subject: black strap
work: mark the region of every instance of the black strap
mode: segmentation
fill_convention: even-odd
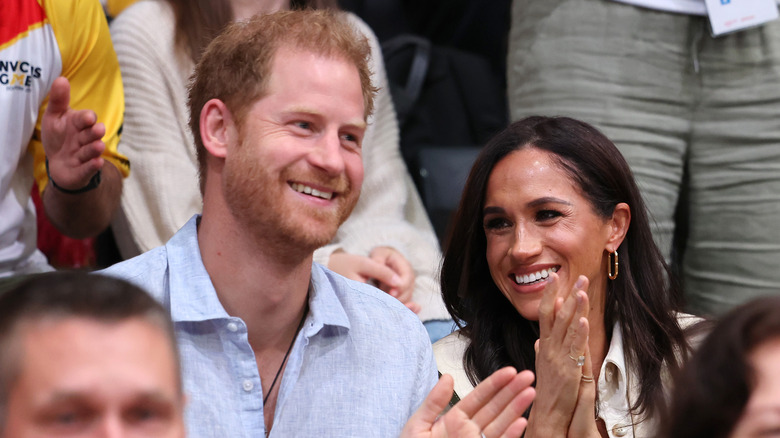
[[[382,44],[382,52],[386,62],[399,52],[410,48],[414,50],[412,59],[405,82],[400,90],[394,90],[394,103],[400,126],[405,120],[407,115],[415,105],[420,96],[429,69],[431,53],[431,42],[427,39],[413,35],[405,34],[393,38]]]
[[[460,400],[460,399],[456,392],[453,389],[453,394],[448,405],[448,409],[454,407]],[[438,373],[439,378],[441,378],[443,373],[439,372]]]
[[[49,165],[48,158],[46,158],[45,163],[47,175],[49,182],[58,190],[64,193],[69,194],[78,194],[83,193],[89,191],[98,187],[101,181],[101,170],[94,174],[90,180],[87,185],[79,189],[74,190],[66,189],[58,185],[51,177],[49,170]]]

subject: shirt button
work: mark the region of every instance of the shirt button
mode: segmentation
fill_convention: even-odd
[[[628,427],[623,425],[617,424],[613,426],[612,431],[613,435],[620,437],[626,436],[628,432]]]
[[[227,324],[227,329],[231,332],[235,332],[238,330],[238,326],[235,322],[231,322]]]
[[[242,386],[245,391],[248,392],[252,390],[254,386],[253,382],[250,380],[244,380]]]

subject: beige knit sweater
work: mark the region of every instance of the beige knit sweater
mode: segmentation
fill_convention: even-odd
[[[121,13],[111,24],[111,35],[120,64],[126,97],[125,121],[119,150],[128,156],[133,166],[131,176],[125,180],[120,213],[112,226],[123,257],[130,257],[164,244],[193,215],[202,211],[202,201],[198,186],[197,163],[193,139],[188,127],[188,112],[186,104],[186,83],[194,67],[191,61],[174,49],[174,17],[168,2],[157,0],[139,1]],[[338,248],[350,253],[366,255],[376,246],[391,246],[403,253],[415,269],[417,275],[413,300],[421,305],[420,320],[450,319],[440,296],[437,276],[441,255],[435,234],[399,152],[399,131],[381,55],[372,58],[373,83],[381,89],[376,97],[375,110],[363,142],[365,176],[359,201],[351,216],[341,227],[331,243],[315,252],[315,261],[326,266],[331,253]],[[378,41],[368,26],[355,16],[350,14],[353,24],[368,36],[373,54],[381,53]]]

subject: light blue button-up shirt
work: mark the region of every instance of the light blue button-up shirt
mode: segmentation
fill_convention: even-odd
[[[310,282],[309,312],[292,350],[281,381],[271,437],[396,437],[436,382],[437,372],[428,335],[417,317],[395,299],[368,285],[346,279],[314,263]],[[262,387],[254,353],[248,341],[246,324],[242,319],[228,315],[219,300],[201,259],[197,238],[197,216],[191,219],[166,245],[109,268],[101,273],[126,279],[144,288],[170,310],[179,343],[184,387],[188,400],[185,416],[189,437],[240,438],[265,436]]]

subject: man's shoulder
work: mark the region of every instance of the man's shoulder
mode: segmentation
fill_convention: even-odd
[[[385,335],[389,332],[396,334],[400,331],[406,332],[404,338],[408,336],[423,338],[429,347],[430,341],[424,328],[418,317],[397,299],[378,289],[368,284],[346,278],[316,263],[313,268],[319,271],[326,280],[326,285],[319,281],[319,287],[328,287],[332,290],[344,311],[351,325],[359,324],[359,332],[364,333],[368,332],[377,336]]]
[[[337,310],[330,315],[337,315],[342,309],[349,328],[335,327],[335,331],[325,331],[326,335],[318,338],[315,344],[323,342],[332,347],[337,344],[342,347],[334,350],[329,347],[327,357],[318,357],[327,366],[343,365],[345,359],[354,364],[350,372],[352,379],[366,379],[370,376],[381,376],[388,381],[395,382],[398,388],[406,388],[413,393],[420,391],[414,398],[421,402],[436,380],[436,369],[429,336],[418,317],[395,298],[367,284],[351,280],[317,265],[314,270],[315,286],[323,292],[325,288],[331,288],[338,304],[332,303]],[[337,337],[345,342],[332,342]]]
[[[116,264],[97,272],[99,274],[124,279],[144,289],[158,300],[162,297],[166,274],[168,270],[167,250],[165,246],[160,246],[140,255]]]
[[[397,313],[404,317],[412,313],[398,300],[379,289],[369,284],[349,279],[320,265],[315,264],[315,269],[319,269],[327,279],[330,286],[336,294],[341,304],[350,307],[358,306],[366,312]]]
[[[166,295],[171,272],[175,273],[179,279],[186,278],[191,275],[191,270],[203,269],[200,259],[197,237],[197,221],[199,216],[195,215],[164,245],[154,248],[140,255],[114,265],[98,273],[125,279],[145,289],[156,298],[161,299]]]

